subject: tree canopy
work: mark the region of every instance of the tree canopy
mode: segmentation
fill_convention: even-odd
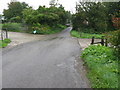
[[[22,20],[23,14],[22,16],[22,11],[27,8],[29,8],[28,4],[27,4],[24,2],[20,3],[22,2],[11,2],[9,3],[8,4],[8,9],[4,9],[3,13],[5,17],[5,18],[7,21],[16,22],[21,22]]]
[[[78,4],[77,2],[76,8],[76,12],[73,16],[73,26],[75,30],[79,30],[78,29],[83,27],[90,28],[97,32],[102,32],[107,31],[114,28],[113,25],[112,21],[112,17],[120,17],[120,2],[79,2]]]
[[[51,6],[52,7],[38,6],[40,7],[36,10],[31,9],[33,8],[25,9],[24,9],[22,13],[23,13],[23,17],[26,23],[30,24],[37,23],[50,25],[59,24],[57,23],[61,24],[65,24],[67,19],[68,19],[69,15],[68,17],[68,12],[70,14],[67,10],[66,12],[64,8],[61,4],[59,7]]]

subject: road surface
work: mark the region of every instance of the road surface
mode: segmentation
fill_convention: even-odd
[[[80,69],[77,69],[78,64],[77,61],[79,61],[80,50],[81,50],[77,40],[76,38],[72,38],[69,33],[72,28],[70,27],[60,33],[52,35],[48,35],[44,40],[34,41],[36,42],[31,42],[14,47],[15,48],[7,49],[3,50],[2,55],[2,87],[5,88],[88,88],[89,86],[87,79],[85,76],[82,64],[81,65],[79,68]]]

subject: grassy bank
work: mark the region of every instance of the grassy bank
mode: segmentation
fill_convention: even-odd
[[[118,68],[118,62],[117,57],[112,53],[114,52],[113,49],[112,49],[108,47],[97,45],[91,45],[82,52],[82,56],[81,56],[84,61],[85,61],[85,65],[87,65],[88,69],[88,73],[87,75],[91,83],[93,89],[94,88],[118,88],[118,77],[119,73]]]
[[[93,36],[97,39],[99,39],[104,35],[100,34],[94,34],[86,33],[82,32],[80,33],[77,31],[73,30],[70,32],[71,36],[79,38],[92,38]]]
[[[2,40],[4,41],[0,40],[0,48],[3,48],[7,46],[11,41],[10,39],[6,39]]]

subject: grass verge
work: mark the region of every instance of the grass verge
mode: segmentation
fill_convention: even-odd
[[[119,74],[118,67],[118,59],[113,53],[114,50],[108,47],[97,45],[90,45],[89,47],[85,49],[82,53],[82,56],[81,56],[88,68],[88,72],[87,76],[89,79],[91,83],[91,87],[94,88],[118,88],[118,77],[120,73]]]
[[[66,26],[62,25],[57,25],[52,27],[43,25],[43,27],[42,25],[40,29],[39,27],[36,31],[36,34],[52,34],[60,32],[66,28]],[[33,33],[35,31],[33,30],[28,33]]]
[[[2,40],[4,41],[0,40],[0,48],[3,48],[7,46],[11,41],[10,39],[6,39]]]
[[[99,39],[104,35],[100,34],[96,34],[84,33],[83,32],[79,33],[78,31],[73,30],[69,33],[74,37],[81,38],[92,38],[93,36],[97,39]]]

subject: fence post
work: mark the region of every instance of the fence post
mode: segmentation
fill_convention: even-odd
[[[3,42],[3,33],[1,29],[1,39]]]
[[[7,27],[5,31],[6,31],[6,38],[8,38],[8,36]]]
[[[104,46],[104,36],[102,36],[101,41],[101,45]]]
[[[106,37],[105,41],[105,45],[107,48],[108,44],[108,41]]]
[[[94,44],[94,37],[93,35],[91,44]]]

